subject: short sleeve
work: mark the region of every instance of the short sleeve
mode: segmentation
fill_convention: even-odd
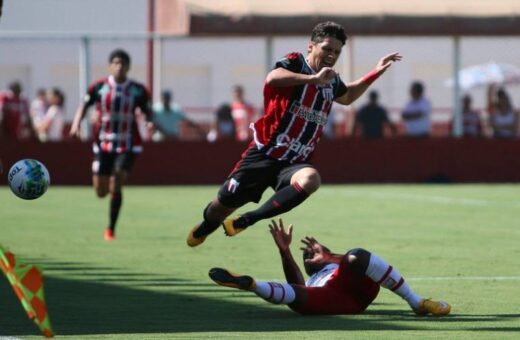
[[[336,88],[335,94],[335,98],[341,97],[342,96],[347,93],[348,89],[346,85],[344,83],[340,78],[338,75],[336,79],[336,84],[335,88]]]
[[[272,69],[282,68],[286,69],[292,72],[299,73],[303,68],[303,57],[301,53],[294,52],[287,55],[283,58],[277,61],[274,68]]]
[[[97,101],[99,101],[99,90],[102,85],[102,82],[97,82],[90,85],[83,99],[83,101],[84,105],[88,107],[92,105]]]

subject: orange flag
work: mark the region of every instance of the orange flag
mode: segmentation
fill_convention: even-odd
[[[53,337],[54,333],[52,329],[44,299],[43,282],[43,277],[41,269],[34,265],[27,265],[20,262],[12,252],[4,250],[0,244],[0,268],[5,274],[27,313],[28,317],[36,323],[45,337]]]

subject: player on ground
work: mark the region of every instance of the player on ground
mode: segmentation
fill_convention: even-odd
[[[360,248],[349,250],[346,255],[339,255],[331,253],[329,249],[322,245],[312,237],[306,237],[302,240],[303,244],[303,255],[305,270],[310,277],[306,282],[290,251],[290,245],[292,238],[292,224],[286,232],[281,218],[278,225],[274,220],[269,226],[275,242],[280,252],[283,267],[287,283],[264,282],[256,281],[250,276],[234,274],[226,269],[214,268],[209,271],[209,277],[219,285],[251,291],[269,302],[276,304],[286,304],[295,311],[302,314],[355,314],[362,313],[372,302],[377,296],[381,286],[390,290],[404,299],[415,313],[419,315],[433,314],[439,317],[450,313],[451,307],[448,303],[429,299],[424,299],[413,292],[400,273],[383,259],[376,255]]]
[[[203,221],[190,231],[187,241],[188,245],[194,247],[204,242],[205,238],[223,223],[227,236],[233,236],[260,220],[272,217],[288,211],[300,204],[319,188],[321,181],[318,171],[308,162],[319,141],[330,111],[333,101],[346,105],[350,104],[355,100],[382,74],[396,61],[401,60],[400,53],[392,53],[382,58],[373,70],[363,77],[349,84],[345,85],[333,68],[347,39],[343,28],[334,22],[324,22],[317,25],[314,29],[309,43],[307,56],[297,53],[291,53],[276,63],[275,67],[267,76],[264,88],[264,107],[265,115],[252,125],[253,139],[219,191],[217,197],[203,210]],[[238,218],[225,220],[233,211],[249,202],[258,203],[267,187],[272,187],[276,193],[256,210],[248,212]]]
[[[104,233],[105,240],[110,241],[115,238],[115,229],[122,203],[122,189],[128,174],[132,169],[136,155],[142,151],[142,141],[138,131],[136,120],[136,115],[139,111],[146,116],[148,128],[152,128],[152,115],[150,101],[150,95],[143,85],[128,78],[127,75],[130,68],[130,57],[126,51],[119,49],[112,52],[109,57],[109,76],[95,82],[90,86],[82,104],[78,108],[71,127],[70,135],[79,137],[80,129],[80,124],[90,106],[96,105],[93,148],[94,160],[92,164],[93,178],[93,186],[100,199],[110,193],[110,205],[109,224]]]

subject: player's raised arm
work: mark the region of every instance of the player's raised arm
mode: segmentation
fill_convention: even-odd
[[[393,62],[400,61],[403,57],[397,52],[384,56],[380,59],[378,63],[374,69],[367,74],[361,78],[355,81],[348,84],[347,85],[348,90],[343,96],[336,98],[337,102],[344,105],[348,105],[352,103],[363,94],[370,85],[378,78],[391,66]]]
[[[269,226],[270,231],[276,244],[279,249],[285,276],[288,283],[304,285],[305,281],[302,273],[295,261],[290,250],[290,244],[292,240],[292,234],[293,226],[289,225],[288,229],[289,230],[285,231],[282,219],[278,219],[278,225],[274,219]]]
[[[321,244],[313,237],[306,236],[305,238],[301,240],[304,246],[300,248],[304,252],[305,256],[305,262],[311,264],[319,264],[334,263],[339,264],[343,258],[343,255],[334,254],[326,247]]]

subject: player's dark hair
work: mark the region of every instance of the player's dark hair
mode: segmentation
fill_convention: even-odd
[[[129,66],[130,66],[131,60],[129,55],[125,50],[121,49],[117,49],[113,51],[112,51],[109,56],[109,63],[113,63],[111,62],[116,58],[120,58],[123,62]]]
[[[335,22],[328,21],[326,22],[322,22],[315,26],[312,32],[311,37],[311,41],[317,43],[322,42],[325,38],[330,37],[337,38],[335,39],[339,40],[344,46],[347,39],[347,36],[345,32],[343,27]]]

